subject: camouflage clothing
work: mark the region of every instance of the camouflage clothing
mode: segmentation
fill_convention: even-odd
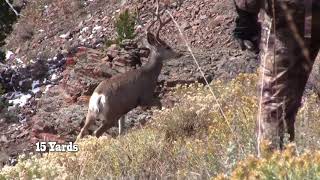
[[[271,148],[281,148],[284,134],[285,126],[290,136],[289,140],[294,141],[294,124],[296,115],[301,103],[301,100],[306,83],[312,68],[313,63],[318,53],[320,46],[320,2],[317,0],[313,0],[312,9],[312,22],[307,27],[311,34],[311,38],[305,38],[305,19],[309,19],[305,17],[305,5],[303,0],[275,0],[275,22],[272,21],[273,15],[272,0],[234,0],[239,9],[257,14],[260,8],[264,10],[262,25],[260,54],[261,56],[262,82],[259,83],[262,88],[262,97],[260,119],[261,124],[260,131],[262,140],[267,140],[271,141]],[[274,32],[273,23],[275,23],[276,31]],[[268,32],[271,33],[268,39]]]

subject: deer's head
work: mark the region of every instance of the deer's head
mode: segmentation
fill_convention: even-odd
[[[181,57],[182,54],[175,51],[168,45],[163,41],[161,39],[157,39],[152,33],[148,32],[147,34],[147,38],[148,46],[151,51],[151,55],[155,55],[162,60],[172,59],[173,58],[177,58]]]
[[[151,55],[154,55],[158,57],[158,59],[165,60],[173,58],[178,58],[182,56],[182,54],[175,51],[163,40],[160,37],[160,32],[163,27],[165,27],[166,24],[170,23],[172,19],[169,17],[166,21],[162,21],[161,17],[165,12],[167,7],[166,5],[164,9],[160,10],[159,6],[159,2],[158,0],[156,4],[156,8],[155,12],[152,12],[153,18],[152,16],[152,20],[150,24],[146,29],[147,44],[146,45],[150,50],[151,51]],[[154,36],[150,29],[156,24],[157,21],[159,25],[155,32],[156,32]],[[143,26],[141,22],[139,16],[139,12],[138,15],[138,23],[142,25]]]

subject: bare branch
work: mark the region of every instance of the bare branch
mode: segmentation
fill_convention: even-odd
[[[17,16],[21,16],[21,14],[20,14],[15,10],[13,6],[9,1],[10,0],[5,0],[8,5],[11,9],[16,15]]]

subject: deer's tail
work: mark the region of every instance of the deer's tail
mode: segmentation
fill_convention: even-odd
[[[105,105],[106,101],[106,96],[103,94],[99,94],[95,92],[94,92],[90,99],[89,104],[89,110],[93,112],[98,113],[102,111],[102,109]]]

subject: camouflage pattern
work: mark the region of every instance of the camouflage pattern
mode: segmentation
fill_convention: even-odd
[[[235,3],[237,7],[248,12],[253,13],[259,13],[259,9],[260,10],[262,6],[264,1],[262,0],[234,0]]]
[[[273,14],[271,0],[235,0],[238,7],[249,12],[258,12],[260,7],[263,9],[262,34],[260,51],[261,59],[261,74],[262,78],[260,84],[262,92],[261,113],[259,114],[260,124],[259,132],[261,136],[261,140],[269,140],[271,143],[271,148],[274,149],[282,148],[282,143],[285,131],[286,129],[290,136],[289,140],[294,141],[294,124],[296,115],[301,103],[303,92],[314,62],[320,47],[320,14],[320,1],[315,0],[312,6],[312,20],[309,29],[305,30],[305,20],[311,17],[305,17],[304,1],[300,0],[286,0],[280,1],[276,0],[275,9],[275,20],[276,32],[275,34],[272,20]],[[311,38],[304,38],[305,31],[311,31]],[[271,33],[268,39],[268,32]]]

